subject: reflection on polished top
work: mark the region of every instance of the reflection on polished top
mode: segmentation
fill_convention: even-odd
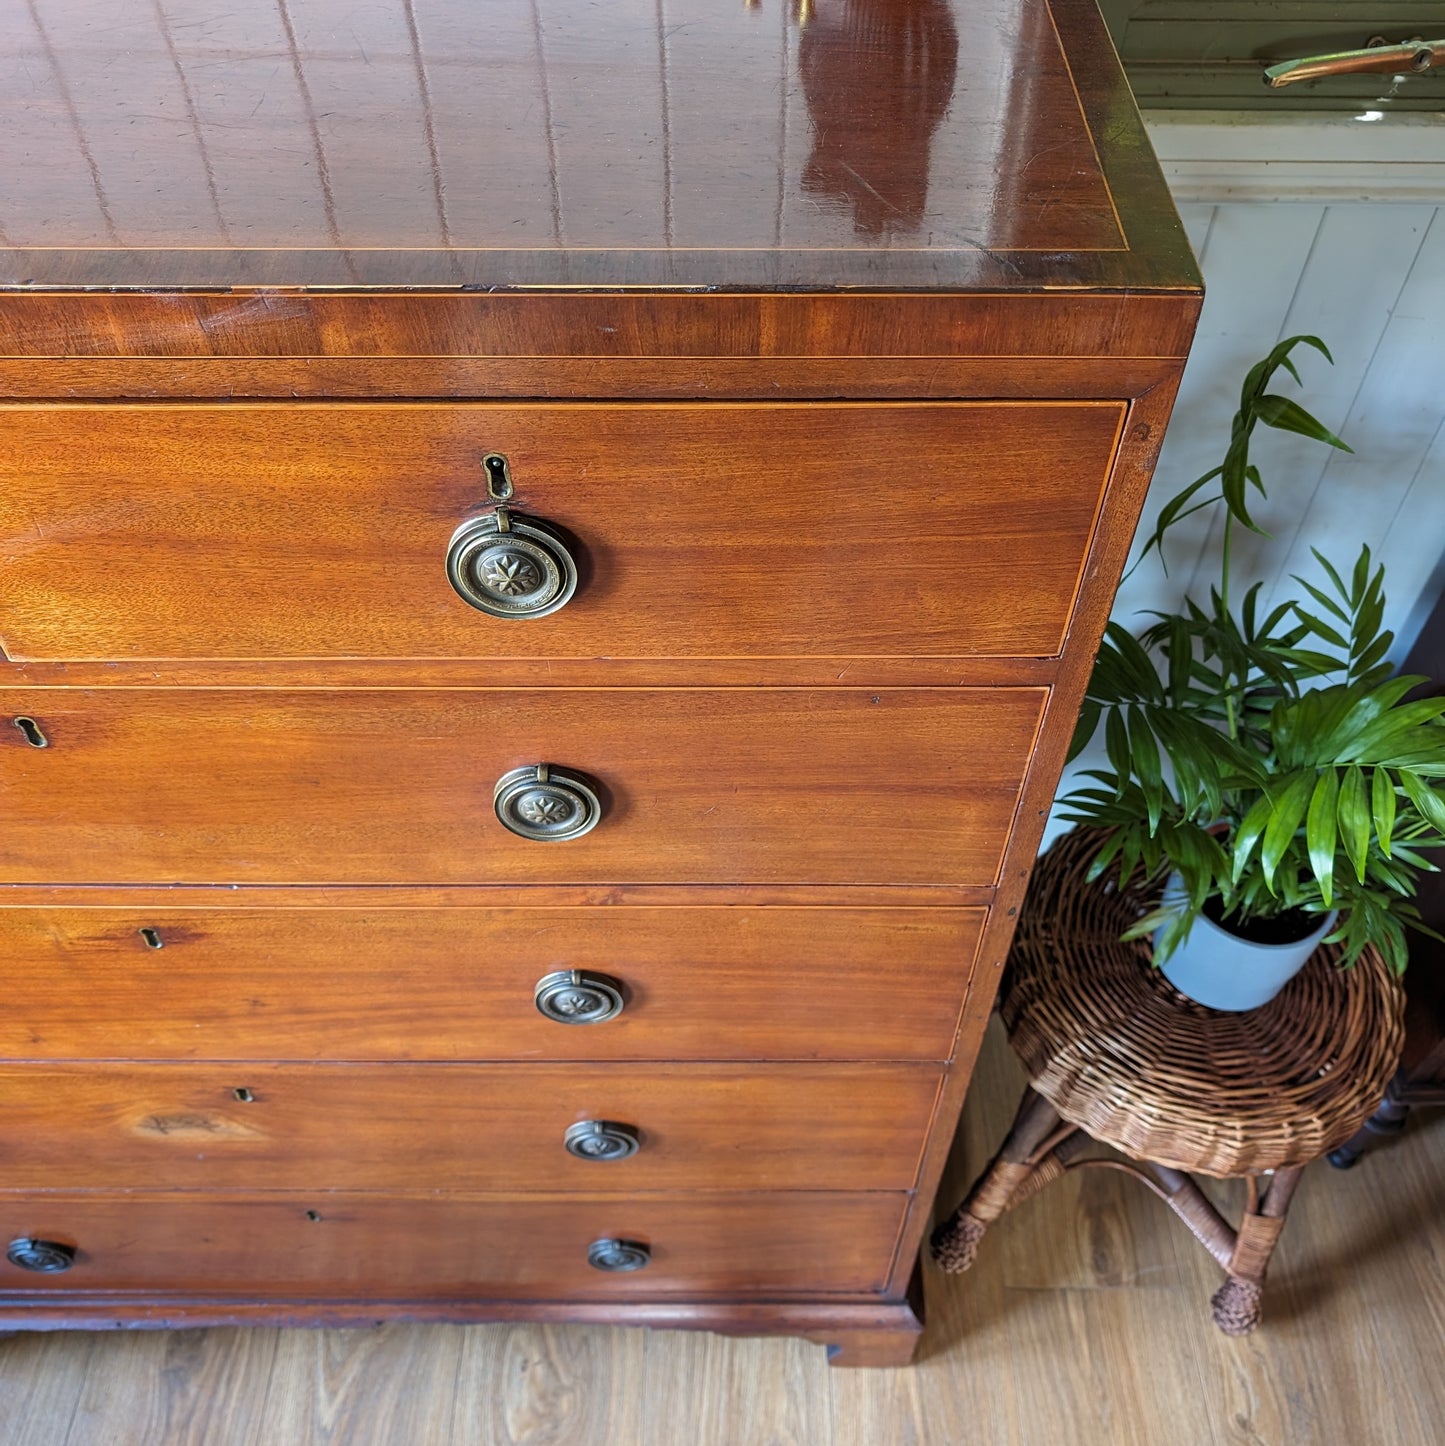
[[[164,286],[249,282],[300,285],[868,286],[1192,285],[1183,239],[1159,244],[1173,217],[1092,0],[484,0],[287,0],[239,5],[208,0],[6,0],[0,39],[0,284]],[[1135,257],[1147,230],[1150,257]]]

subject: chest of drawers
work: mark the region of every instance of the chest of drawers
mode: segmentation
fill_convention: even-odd
[[[231,13],[191,0],[129,10],[41,0],[3,40],[4,213],[0,215],[0,927],[0,1327],[538,1318],[804,1334],[845,1364],[906,1361],[921,1327],[918,1249],[1089,666],[1158,447],[1199,306],[1198,277],[1090,0],[815,0],[349,4],[315,0]]]

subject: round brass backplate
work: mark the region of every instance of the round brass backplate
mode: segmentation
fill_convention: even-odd
[[[601,816],[601,804],[594,790],[579,777],[553,769],[548,765],[531,765],[509,771],[498,780],[494,792],[494,808],[500,823],[518,836],[535,841],[563,841],[579,837],[595,827]]]
[[[71,1268],[76,1258],[76,1249],[68,1244],[23,1237],[11,1242],[6,1253],[7,1261],[21,1269],[39,1273],[61,1273]]]
[[[564,1024],[591,1024],[603,1022],[616,1016],[625,1007],[621,983],[610,976],[577,970],[564,970],[547,974],[537,981],[534,996],[537,1008],[547,1019]]]
[[[560,535],[545,522],[500,511],[467,521],[455,531],[449,545],[446,562],[448,579],[461,598],[479,610],[498,618],[538,618],[561,609],[575,594],[578,576],[574,559]]]
[[[587,1257],[589,1265],[601,1271],[616,1273],[637,1271],[644,1268],[650,1263],[651,1249],[644,1243],[611,1238],[595,1240],[589,1247]]]

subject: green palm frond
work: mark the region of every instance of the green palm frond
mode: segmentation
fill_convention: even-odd
[[[1224,462],[1187,486],[1163,508],[1139,558],[1162,551],[1169,529],[1199,508],[1222,504],[1226,512],[1221,580],[1204,605],[1187,598],[1176,613],[1157,614],[1138,637],[1111,621],[1098,654],[1071,749],[1071,760],[1103,728],[1107,761],[1062,799],[1065,820],[1108,830],[1094,873],[1172,870],[1181,879],[1182,899],[1130,930],[1133,937],[1163,926],[1155,954],[1160,963],[1181,942],[1208,899],[1219,899],[1225,917],[1247,920],[1293,910],[1341,913],[1333,935],[1350,963],[1372,942],[1397,970],[1408,958],[1407,928],[1421,928],[1412,900],[1420,872],[1435,869],[1430,853],[1445,846],[1445,698],[1410,698],[1424,678],[1393,676],[1387,657],[1394,636],[1384,629],[1384,570],[1363,547],[1347,577],[1316,550],[1319,577],[1295,577],[1301,593],[1259,618],[1259,585],[1249,589],[1235,611],[1229,601],[1229,539],[1234,523],[1259,532],[1245,505],[1250,488],[1264,496],[1263,480],[1250,458],[1251,437],[1259,423],[1350,450],[1300,405],[1266,390],[1281,368],[1300,379],[1290,353],[1303,344],[1330,355],[1318,337],[1296,336],[1282,342],[1246,375]]]

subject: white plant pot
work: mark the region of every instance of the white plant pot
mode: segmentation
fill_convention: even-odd
[[[1163,974],[1180,992],[1199,1003],[1216,1010],[1237,1012],[1255,1008],[1273,999],[1304,965],[1337,920],[1337,913],[1332,911],[1309,937],[1289,944],[1260,944],[1233,935],[1201,914],[1195,921],[1187,939],[1161,968]]]

